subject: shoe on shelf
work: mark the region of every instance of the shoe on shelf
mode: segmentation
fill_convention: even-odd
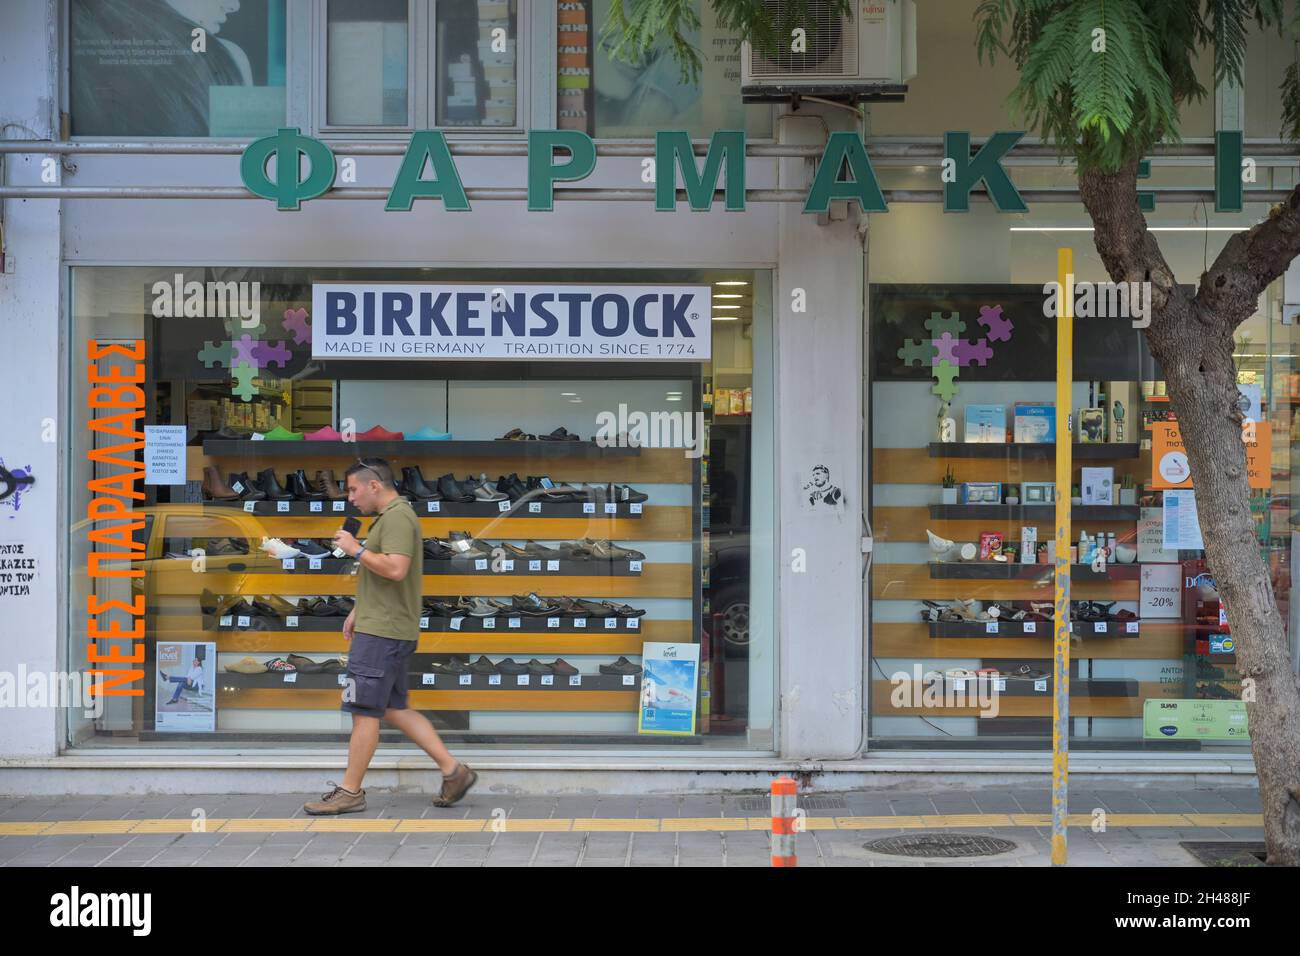
[[[330,426],[325,426],[315,431],[304,434],[303,438],[307,441],[322,441],[339,442],[343,440],[343,435]]]
[[[609,612],[604,616],[614,616],[626,618],[634,618],[643,616],[647,613],[645,609],[638,609],[626,604],[615,603],[608,601],[603,601],[599,603]]]
[[[299,613],[297,605],[277,595],[258,595],[254,604],[260,603],[268,607],[278,616],[294,615]]]
[[[418,466],[404,466],[402,470],[402,484],[408,496],[424,501],[441,500],[443,496],[437,487],[431,486],[426,482]]]
[[[259,674],[266,673],[268,669],[266,665],[250,656],[246,656],[237,662],[225,665],[225,672],[244,674]]]
[[[499,477],[496,487],[496,491],[506,494],[509,498],[517,500],[522,498],[527,494],[528,490],[516,473],[509,476],[503,476]]]
[[[483,597],[474,597],[462,605],[463,609],[472,617],[482,618],[497,616],[501,611],[500,606]]]
[[[469,503],[475,500],[472,493],[466,493],[452,474],[446,474],[438,479],[436,485],[437,489],[446,501],[452,502]]]
[[[492,547],[484,542],[478,541],[467,532],[461,531],[452,531],[446,543],[449,548],[453,550],[455,557],[471,557],[478,558],[491,556]]]
[[[248,554],[248,547],[246,540],[228,537],[208,539],[206,551],[209,556],[223,556],[244,555]]]
[[[277,425],[263,435],[263,440],[272,441],[300,441],[304,440],[304,434],[301,432],[294,432],[279,425]]]
[[[342,659],[329,659],[321,663],[320,667],[322,673],[333,674],[341,674],[347,671],[346,656]]]
[[[498,662],[496,666],[499,672],[506,675],[520,675],[528,672],[528,667],[515,661],[511,658],[507,658]]]
[[[281,560],[303,556],[302,551],[288,545],[279,538],[263,537],[261,545],[261,549],[274,559]]]
[[[549,665],[556,675],[568,677],[575,676],[580,673],[577,668],[562,659],[558,658]]]
[[[266,671],[274,673],[296,673],[296,666],[281,658],[277,657],[265,663]]]
[[[337,483],[333,470],[317,470],[314,485],[317,489],[325,493],[326,497],[331,500],[347,499],[347,491]]]
[[[529,660],[526,666],[529,673],[536,675],[553,675],[554,671],[551,665],[546,664],[534,658]]]
[[[288,656],[288,663],[294,666],[298,672],[306,674],[322,672],[322,664],[309,658],[291,653]]]
[[[229,486],[239,493],[240,500],[247,501],[255,501],[264,500],[268,497],[265,492],[261,490],[257,483],[250,479],[246,472],[234,473],[230,474]]]
[[[203,494],[206,499],[228,501],[239,500],[240,492],[231,488],[227,483],[223,481],[220,474],[214,466],[204,466],[201,488]]]
[[[649,495],[634,489],[627,485],[618,485],[611,483],[607,486],[607,495],[606,500],[618,503],[642,503],[648,500]]]
[[[474,484],[472,493],[475,500],[483,502],[497,502],[509,500],[510,496],[498,490],[483,477]]]
[[[527,540],[523,549],[530,558],[536,559],[553,560],[561,560],[567,557],[562,551],[542,545],[532,540]]]
[[[424,614],[430,617],[453,617],[465,614],[464,610],[456,598],[450,601],[427,599],[423,606]]]
[[[611,664],[603,664],[598,667],[601,674],[612,676],[624,676],[641,674],[642,667],[629,661],[626,657],[621,656]]]
[[[539,436],[540,440],[549,441],[581,441],[581,437],[568,431],[565,427],[561,426],[551,433]]]
[[[394,432],[386,430],[381,426],[377,425],[366,431],[356,434],[355,441],[399,441],[404,440],[404,434],[401,432]]]
[[[555,605],[540,597],[533,592],[523,596],[516,595],[511,598],[511,611],[530,616],[546,616],[554,613],[557,609]]]
[[[431,672],[438,674],[449,675],[461,675],[471,673],[470,667],[467,662],[458,657],[452,657],[447,663],[432,663],[429,668]]]
[[[273,468],[268,468],[258,473],[258,483],[267,498],[273,500],[290,500],[294,498],[293,492],[282,487]]]
[[[448,432],[438,432],[427,426],[406,436],[406,440],[429,441],[448,441],[452,440],[452,434]]]
[[[242,602],[242,598],[238,595],[232,595],[220,596],[207,589],[203,589],[199,599],[199,603],[202,613],[220,617],[230,614],[235,606]]]
[[[233,428],[227,425],[207,436],[209,438],[221,440],[249,440],[252,434],[251,430]]]
[[[314,540],[310,539],[297,539],[291,546],[296,547],[305,556],[309,558],[315,557],[322,558],[332,554],[332,550],[323,546]]]
[[[303,469],[298,469],[289,476],[289,489],[298,500],[305,501],[324,501],[327,496],[325,492],[314,489],[308,480]]]
[[[525,440],[536,440],[538,436],[526,433],[522,429],[515,427],[496,440],[514,440],[518,441]]]
[[[470,665],[470,671],[475,674],[482,675],[491,675],[500,673],[496,665],[484,655],[480,655],[480,657]]]
[[[595,556],[594,551],[583,542],[561,542],[558,546],[558,550],[563,554],[565,559],[573,561],[591,561]]]

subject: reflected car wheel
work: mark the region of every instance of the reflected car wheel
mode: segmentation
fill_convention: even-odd
[[[733,602],[724,607],[720,616],[720,627],[723,638],[726,642],[736,646],[747,646],[750,640],[749,629],[749,620],[750,608],[747,600],[740,599]]]

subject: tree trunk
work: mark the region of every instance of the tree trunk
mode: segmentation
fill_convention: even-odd
[[[1162,367],[1194,479],[1197,508],[1208,564],[1226,608],[1243,685],[1251,745],[1260,789],[1269,864],[1300,866],[1300,831],[1287,811],[1289,802],[1300,799],[1300,683],[1291,669],[1287,637],[1252,518],[1233,349],[1235,328],[1253,312],[1263,287],[1279,276],[1299,249],[1290,248],[1300,234],[1297,195],[1293,195],[1284,210],[1242,236],[1234,236],[1205,275],[1195,298],[1179,288],[1137,204],[1135,161],[1113,174],[1091,170],[1080,173],[1080,195],[1095,224],[1094,242],[1112,280],[1152,282],[1152,322],[1145,332],[1151,351]]]

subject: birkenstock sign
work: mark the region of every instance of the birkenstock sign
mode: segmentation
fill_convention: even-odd
[[[655,133],[654,169],[666,171],[655,176],[655,208],[659,211],[675,211],[678,172],[691,210],[706,211],[712,208],[722,172],[725,168],[724,207],[726,211],[745,211],[746,138],[744,131],[719,131],[712,134],[702,170],[697,166],[689,133],[678,130]],[[275,201],[279,210],[299,210],[303,202],[323,195],[333,188],[338,165],[329,145],[290,127],[248,144],[240,159],[242,184],[255,195]],[[967,212],[973,190],[982,182],[989,198],[1000,212],[1026,212],[1028,208],[1001,162],[1024,134],[1021,130],[996,132],[972,155],[969,131],[945,132],[941,178],[945,211]],[[413,133],[386,202],[386,210],[411,211],[416,198],[437,199],[446,211],[470,211],[470,202],[443,132],[422,129]],[[848,131],[830,132],[802,209],[806,213],[827,213],[833,200],[856,201],[864,212],[889,211],[861,135]],[[529,211],[552,211],[556,183],[582,181],[596,169],[597,151],[593,138],[578,130],[530,130],[527,139],[527,199]],[[1216,133],[1216,212],[1241,212],[1243,149],[1240,130]],[[1154,195],[1140,194],[1144,209],[1154,208]],[[271,159],[275,160],[275,180],[268,171]],[[1150,165],[1144,162],[1138,178],[1146,175]],[[849,178],[840,179],[841,169],[847,165]],[[427,166],[432,176],[422,177]]]
[[[572,360],[664,360],[709,361],[711,353],[711,289],[707,286],[519,285],[342,283],[314,283],[312,358]]]

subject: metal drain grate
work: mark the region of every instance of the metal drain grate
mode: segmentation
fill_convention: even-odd
[[[848,806],[843,797],[810,795],[798,797],[797,806],[807,811],[848,810]],[[770,812],[771,806],[771,798],[767,795],[757,797],[743,797],[738,800],[738,808],[746,812]]]
[[[882,838],[865,844],[863,848],[877,853],[908,857],[943,858],[957,858],[995,855],[1008,852],[1016,848],[1015,842],[995,837],[940,833],[924,834],[919,834]]]

